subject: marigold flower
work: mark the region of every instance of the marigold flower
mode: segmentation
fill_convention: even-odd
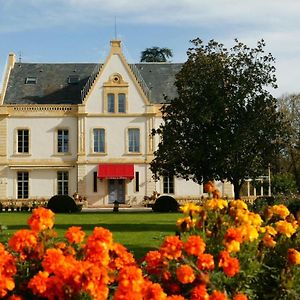
[[[221,210],[228,207],[228,202],[222,199],[210,199],[212,200],[208,200],[205,204],[205,206],[207,209],[214,210],[218,209]]]
[[[247,204],[244,201],[240,200],[232,200],[229,202],[229,206],[236,209],[242,209],[247,210],[248,208]]]
[[[12,295],[7,299],[10,300],[23,300],[24,298],[22,296],[18,295]]]
[[[247,223],[245,224],[244,224],[239,227],[241,230],[242,238],[243,236],[243,241],[249,241],[251,242],[257,239],[259,236],[258,232],[256,227],[253,226],[248,223]]]
[[[285,220],[282,220],[275,223],[275,224],[277,232],[284,234],[288,237],[290,237],[295,233],[298,226],[296,223],[291,223]]]
[[[149,281],[145,281],[144,285],[143,296],[142,300],[163,300],[167,299],[167,294],[165,293],[164,292],[161,286],[157,283],[153,283]]]
[[[191,217],[187,216],[188,217],[181,218],[177,220],[176,225],[182,232],[188,231],[195,227],[197,220],[195,219],[191,219]]]
[[[184,249],[189,255],[193,255],[198,256],[203,253],[204,253],[206,245],[202,238],[200,236],[192,235],[193,236],[189,236],[187,241],[183,244]]]
[[[178,295],[170,295],[172,296],[168,296],[167,299],[168,300],[184,300],[186,299],[182,296]]]
[[[31,278],[28,284],[28,287],[32,290],[33,294],[43,296],[47,289],[47,283],[49,275],[49,273],[45,271],[39,271],[36,275]]]
[[[167,237],[166,237],[160,249],[162,256],[168,259],[178,259],[182,254],[183,243],[178,236],[169,236]]]
[[[242,242],[242,233],[241,228],[236,228],[230,227],[232,228],[228,228],[225,234],[224,238],[225,242],[230,242],[234,240],[240,243]]]
[[[191,217],[194,217],[198,215],[203,209],[202,207],[193,203],[188,203],[180,207],[180,210],[185,214]]]
[[[291,249],[288,249],[288,262],[293,265],[297,265],[300,264],[300,252],[293,248],[289,248]]]
[[[219,291],[216,290],[215,289],[209,297],[209,300],[227,300],[227,298],[225,294]]]
[[[133,255],[121,244],[117,243],[113,243],[112,247],[110,251],[110,255],[112,258],[109,264],[109,267],[114,270],[119,270],[125,267],[125,266],[136,265],[136,263]]]
[[[248,300],[248,298],[245,294],[240,293],[236,294],[233,298],[233,300]]]
[[[73,226],[69,227],[65,235],[65,236],[69,242],[70,243],[76,243],[76,244],[80,243],[84,240],[85,234],[86,233],[82,231],[80,226]]]
[[[286,206],[282,204],[278,204],[280,205],[275,205],[271,207],[271,212],[275,215],[277,215],[281,217],[279,218],[285,219],[290,213],[290,212]]]
[[[215,186],[212,181],[209,181],[205,183],[203,187],[204,191],[204,192],[209,193],[211,193],[215,190]]]
[[[270,234],[265,234],[263,238],[263,243],[266,247],[273,248],[276,246],[276,242]]]
[[[153,274],[158,274],[161,272],[162,256],[160,252],[158,251],[149,251],[146,255],[144,259],[144,260],[146,263],[146,269],[148,273]]]
[[[48,229],[52,228],[54,224],[54,214],[50,209],[42,208],[44,207],[39,207],[34,209],[32,214],[28,221],[28,223],[30,227],[33,231],[38,232]]]
[[[193,269],[188,265],[180,265],[176,270],[176,275],[179,282],[183,284],[192,283],[195,279],[195,275]]]
[[[215,266],[214,263],[214,259],[212,255],[210,254],[206,254],[204,253],[200,255],[199,254],[197,262],[197,266],[199,269],[200,270],[204,271],[213,270]]]
[[[19,253],[21,259],[26,259],[28,255],[29,256],[35,256],[37,255],[38,245],[37,233],[33,231],[25,229],[20,229],[22,230],[17,231],[10,239],[8,243],[10,248]]]
[[[230,256],[229,252],[225,251],[221,251],[219,255],[219,267],[221,267],[226,275],[229,277],[233,277],[234,276],[239,272],[240,268],[238,259],[230,257]]]
[[[240,243],[238,241],[234,240],[231,241],[226,243],[225,244],[226,250],[229,252],[239,252],[240,250]]]
[[[192,289],[190,297],[190,300],[209,300],[209,294],[207,292],[206,286],[204,285],[199,285]]]

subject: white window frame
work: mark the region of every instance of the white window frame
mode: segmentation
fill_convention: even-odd
[[[137,154],[141,153],[141,132],[140,128],[127,128],[127,152],[131,154]],[[132,136],[133,132],[138,132],[138,137]]]
[[[67,170],[63,171],[57,171],[57,194],[60,195],[68,195],[69,193],[69,171],[65,171]],[[67,193],[65,193],[65,190],[67,190]],[[61,173],[61,178],[60,178],[59,174],[60,175]]]
[[[174,194],[175,186],[175,179],[173,175],[169,175],[167,176],[163,176],[163,193],[166,194]]]
[[[27,171],[17,171],[17,199],[28,199],[29,197],[29,172]],[[20,175],[21,177],[21,178],[19,177]],[[27,195],[25,194],[27,193]],[[28,176],[25,176],[26,175]],[[27,189],[27,192],[26,191]]]
[[[70,153],[70,130],[67,128],[58,128],[56,132],[56,153],[61,154],[66,154]],[[67,135],[64,134],[66,133],[63,133],[62,138],[61,144],[60,146],[59,139],[60,135],[59,133],[60,131],[65,132],[67,132]],[[67,141],[64,140],[64,137],[67,136]],[[67,147],[67,151],[65,151],[65,147]]]

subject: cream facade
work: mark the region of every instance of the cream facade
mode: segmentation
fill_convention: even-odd
[[[86,65],[75,64],[71,65],[29,64],[16,63],[14,55],[10,55],[0,99],[0,199],[24,199],[49,198],[56,194],[67,194],[72,195],[77,192],[86,198],[90,206],[99,206],[111,204],[115,201],[131,205],[138,205],[155,191],[162,195],[167,194],[179,199],[190,198],[200,198],[203,194],[202,186],[190,181],[169,177],[154,182],[149,166],[158,143],[158,137],[151,137],[151,130],[158,127],[162,120],[159,110],[162,104],[163,94],[160,99],[151,100],[150,91],[157,96],[160,91],[158,85],[168,88],[167,84],[159,80],[159,76],[169,84],[168,71],[175,73],[180,66],[158,64],[133,66],[127,63],[122,51],[120,41],[114,39],[111,43],[111,50],[104,64]],[[232,186],[219,183],[219,189],[228,196],[232,197]]]

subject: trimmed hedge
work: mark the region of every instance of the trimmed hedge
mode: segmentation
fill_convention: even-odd
[[[77,212],[79,211],[74,199],[67,195],[55,195],[48,201],[47,208],[51,209],[54,213],[72,213]]]
[[[180,204],[172,197],[170,196],[159,196],[161,197],[157,198],[153,206],[152,205],[152,210],[156,212],[178,212]]]

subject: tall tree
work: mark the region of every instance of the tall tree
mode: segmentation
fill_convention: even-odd
[[[278,109],[282,112],[289,129],[289,140],[285,143],[285,147],[281,154],[280,166],[281,170],[293,174],[296,181],[298,191],[300,192],[300,94],[287,94],[278,98]]]
[[[175,84],[178,91],[178,97],[171,100],[169,104],[162,107],[163,123],[153,134],[158,134],[162,137],[150,168],[156,176],[171,174],[200,183],[213,179],[218,180],[229,180],[234,186],[235,198],[239,198],[239,193],[245,178],[255,178],[265,172],[274,154],[278,149],[282,126],[281,116],[276,109],[276,100],[265,87],[276,87],[274,60],[271,54],[264,54],[264,40],[258,41],[256,48],[250,48],[237,40],[232,48],[228,50],[221,44],[212,39],[206,46],[199,38],[192,41],[194,46],[188,50],[188,60],[177,75]]]
[[[165,48],[154,47],[150,48],[147,48],[143,51],[141,53],[141,57],[140,61],[143,62],[166,62],[169,57],[170,59],[173,55],[172,50],[168,48]]]

